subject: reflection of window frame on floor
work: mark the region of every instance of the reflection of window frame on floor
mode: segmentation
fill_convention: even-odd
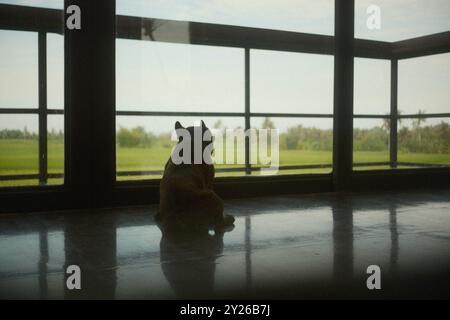
[[[236,177],[220,177],[216,179],[215,190],[223,197],[275,195],[282,193],[321,192],[368,189],[385,186],[448,185],[450,178],[450,167],[432,167],[395,170],[352,171],[353,111],[353,61],[355,57],[390,60],[392,69],[391,102],[391,159],[395,160],[396,136],[397,119],[416,115],[396,115],[396,81],[397,60],[426,55],[450,52],[449,32],[391,43],[371,40],[354,39],[354,0],[335,0],[335,35],[331,36],[194,22],[160,21],[170,23],[175,31],[161,36],[155,40],[167,42],[181,42],[174,36],[176,28],[189,26],[190,44],[243,48],[246,53],[245,76],[245,111],[237,114],[245,119],[245,127],[249,129],[251,118],[260,116],[305,117],[325,117],[333,119],[333,153],[332,172],[327,174],[295,174],[272,176],[247,175]],[[64,186],[8,187],[0,189],[0,211],[36,210],[145,204],[159,201],[159,180],[152,180],[116,182],[116,164],[115,127],[116,115],[126,115],[115,110],[115,47],[116,37],[128,39],[141,39],[142,29],[146,23],[152,23],[152,19],[116,16],[115,1],[65,0],[65,5],[76,4],[91,14],[82,15],[82,30],[65,30],[64,35],[64,86],[65,90],[64,113],[64,167]],[[252,113],[250,109],[250,49],[270,50],[334,55],[334,115]],[[60,33],[62,10],[0,4],[0,29],[40,32],[43,39],[46,32]],[[46,115],[63,112],[47,109],[45,93],[39,96],[39,108],[25,111],[40,115],[40,137],[46,137]],[[45,164],[41,163],[41,182],[46,180]],[[44,79],[44,62],[40,62],[41,78]],[[46,139],[42,140],[40,154],[46,149]],[[188,113],[195,116],[205,116],[209,113]],[[17,114],[17,109],[2,111]],[[361,118],[374,115],[354,115]],[[252,170],[247,164],[246,173]],[[159,116],[172,115],[162,112]],[[175,116],[184,115],[176,111]],[[45,55],[40,51],[41,60]]]

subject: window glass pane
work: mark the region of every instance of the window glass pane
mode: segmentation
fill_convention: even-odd
[[[398,61],[399,70],[398,91],[398,109],[404,114],[416,114],[420,112],[429,113],[450,113],[450,107],[449,103],[450,99],[450,53],[442,54],[403,60]]]
[[[446,31],[450,31],[450,1],[445,0],[355,0],[355,37],[357,38],[377,40],[390,42],[408,39]],[[374,17],[373,7],[369,6],[377,6],[380,10],[380,23],[379,28],[369,28],[367,23],[369,18]]]
[[[354,63],[354,114],[390,114],[390,60],[380,60],[355,58]]]
[[[446,118],[423,118],[419,119],[401,119],[398,126],[398,161],[407,163],[411,165],[424,166],[427,164],[445,164],[450,165],[450,119]]]
[[[24,6],[37,7],[47,8],[58,9],[63,9],[64,1],[62,0],[10,0],[0,0],[0,4],[7,4]]]
[[[57,30],[49,24],[44,22],[37,26],[36,22],[64,16],[63,10],[47,10],[47,8],[62,9],[64,1],[60,0],[14,1],[0,1],[0,5],[4,11],[14,17],[18,11],[36,18],[36,21],[17,21],[13,19],[9,22],[11,30],[0,30],[0,133],[0,177],[0,186],[18,186],[56,184],[63,184],[64,150],[63,138],[64,122],[64,115],[48,115],[46,109],[64,109],[64,37],[53,32],[63,32],[63,19],[61,19],[61,29]],[[39,136],[42,142],[47,142],[48,150],[42,149],[43,153],[41,159],[47,159],[47,165],[39,166]],[[18,114],[11,114],[18,108],[33,109],[31,114],[17,110]],[[19,31],[28,29],[35,30],[38,28],[39,32]],[[39,67],[46,68],[45,72],[39,74]],[[47,92],[38,89],[47,87]],[[37,108],[42,108],[41,112],[37,112]],[[45,123],[44,119],[48,119],[46,128]],[[38,50],[45,47],[45,51]]]
[[[38,108],[38,50],[37,33],[31,32],[0,30],[0,107],[7,108]]]
[[[251,93],[251,112],[280,113],[318,113],[333,114],[333,75],[334,65],[333,56],[258,50],[251,50],[250,74]]]
[[[64,109],[64,37],[57,34],[47,34],[47,103],[48,109]]]
[[[167,1],[161,0],[153,1],[137,0],[133,1],[125,0],[116,0],[117,14],[122,15],[189,21],[203,22],[232,25],[283,30],[334,35],[334,0],[280,0],[276,1],[268,0],[249,1],[229,0],[208,1],[198,0],[185,1],[181,0]]]
[[[64,162],[64,116],[60,115],[50,115],[47,119],[47,125],[48,131],[47,135],[48,143],[47,147],[48,149],[48,174],[58,174],[58,177],[50,178],[48,182],[50,184],[63,184]]]
[[[117,40],[116,55],[116,98],[117,110],[150,111],[194,111],[217,112],[244,112],[244,49],[177,44],[136,40]]]
[[[155,144],[148,142],[149,138],[173,130],[173,124],[179,117],[167,115],[150,115],[142,112],[231,112],[240,114],[228,126],[229,117],[222,118],[224,129],[243,128],[245,120],[245,48],[218,47],[207,45],[189,44],[193,40],[201,38],[208,43],[209,33],[197,34],[190,21],[284,30],[332,35],[334,27],[334,0],[318,1],[288,0],[275,3],[267,1],[250,2],[224,1],[207,2],[201,1],[146,2],[140,1],[129,2],[118,0],[116,10],[118,17],[118,37],[116,43],[116,108],[118,112],[116,124],[117,160],[117,180],[146,177],[129,171],[147,174],[147,178],[160,177],[160,173],[168,157],[172,144],[165,143],[166,150],[157,153]],[[259,50],[250,49],[250,110],[255,113],[310,113],[333,114],[333,84],[334,62],[332,56]],[[326,133],[317,133],[323,140],[310,148],[325,148],[321,154],[311,155],[310,159],[285,158],[286,163],[300,163],[304,160],[316,162],[326,159],[323,169],[330,171],[331,163],[332,119],[316,119]],[[246,166],[237,158],[239,154],[245,155],[245,147],[222,146],[225,157],[233,152],[240,170]],[[315,122],[311,120],[285,119],[278,125],[286,131],[282,139],[286,139],[288,126],[307,125]],[[174,22],[147,19],[142,21],[142,29],[134,29],[129,22],[140,20],[135,17],[178,20]],[[125,137],[134,133],[142,135],[133,146],[125,146]],[[223,172],[223,175],[240,175],[246,172]],[[221,26],[227,30],[244,30]],[[137,156],[140,152],[144,154],[141,161]],[[231,166],[226,163],[215,167]],[[140,151],[131,149],[140,146]],[[157,159],[162,153],[167,156]],[[156,129],[162,125],[164,130]],[[218,169],[218,177],[222,174]]]
[[[199,124],[202,119],[208,127],[222,130],[227,129],[243,128],[244,124],[244,119],[238,118],[226,117],[222,118],[210,117],[195,118],[191,117],[172,117],[118,116],[116,121],[117,175],[117,180],[128,180],[160,178],[165,165],[171,154],[172,149],[176,142],[171,139],[174,127],[176,121],[180,121],[182,125],[186,127]],[[243,174],[243,172],[232,172],[220,173],[218,169],[215,176],[226,176]],[[229,167],[242,168],[244,165],[219,164],[215,164],[216,169],[223,167]],[[222,146],[226,148],[226,143]],[[218,147],[218,143],[214,145]]]
[[[12,176],[28,174],[38,174],[38,117],[35,115],[10,115],[0,114],[0,186],[34,185],[38,183],[37,177],[34,179],[14,179],[4,180],[1,176]]]
[[[385,164],[373,165],[368,166],[366,165],[360,166],[363,164],[378,162],[389,162],[389,119],[384,120],[382,119],[354,119],[353,140],[353,162],[355,170],[360,170],[383,169],[389,168],[389,166]]]
[[[312,118],[306,118],[302,119],[296,118],[264,118],[256,117],[251,119],[251,128],[263,128],[267,129],[272,128],[279,130],[279,161],[280,167],[296,165],[317,166],[303,169],[287,170],[279,170],[277,174],[308,173],[322,173],[331,171],[332,158],[333,124],[332,119]],[[256,168],[269,166],[259,164],[253,166]],[[252,144],[252,148],[257,147],[257,144]],[[275,156],[270,155],[275,161]],[[261,173],[255,170],[255,174]]]

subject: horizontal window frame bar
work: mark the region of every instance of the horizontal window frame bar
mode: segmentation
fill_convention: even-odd
[[[244,117],[246,113],[242,112],[191,112],[185,111],[181,112],[173,111],[128,111],[122,110],[120,111],[116,111],[116,116],[158,116],[179,117],[186,116],[193,117],[197,116],[212,117]]]
[[[393,163],[389,161],[378,162],[374,161],[376,162],[358,162],[352,163],[352,166],[355,167],[373,166],[376,166],[383,165],[389,166]]]
[[[204,112],[174,111],[140,111],[118,110],[115,115],[126,116],[189,116],[193,115],[210,116],[219,116],[236,117],[245,116],[245,112]],[[252,117],[297,117],[320,118],[332,118],[334,114],[322,114],[300,113],[275,113],[253,112],[249,114]],[[0,107],[0,114],[37,114],[41,111],[36,108],[4,108]],[[424,114],[402,114],[398,115],[398,118],[445,118],[450,117],[450,113],[426,113]],[[389,118],[390,114],[354,114],[353,118]],[[64,115],[64,109],[48,109],[43,113]]]
[[[433,55],[450,52],[450,31],[446,31],[444,32],[436,33],[424,36],[398,41],[393,43],[392,54],[396,59],[401,60],[421,57],[426,56]]]
[[[10,175],[0,175],[0,181],[9,181],[28,180],[38,180],[40,175],[37,173],[35,174],[30,174]],[[62,173],[48,173],[47,176],[48,179],[51,179],[64,178],[64,174]]]
[[[353,163],[354,168],[355,167],[374,166],[380,165],[384,165],[393,166],[391,165],[398,166],[407,166],[424,168],[426,167],[430,168],[432,167],[441,168],[450,167],[450,163],[448,164],[427,163],[413,162],[404,162],[400,161],[394,162],[386,161],[388,162],[377,162],[357,163]],[[389,169],[387,170],[392,170],[393,168]],[[398,169],[401,170],[403,169]]]
[[[331,168],[333,164],[312,164],[308,165],[289,165],[281,166],[276,170],[293,170],[312,169]],[[161,174],[165,171],[163,170],[147,170],[143,171],[118,171],[116,176],[138,176],[156,174],[154,175]],[[404,162],[396,162],[397,165],[421,166],[422,167],[426,166],[431,167],[445,167],[450,165],[440,164],[415,163],[411,162],[408,163]],[[392,163],[388,161],[382,162],[361,162],[353,163],[353,166],[360,167],[368,166],[391,165]],[[216,173],[231,172],[241,172],[245,171],[245,167],[234,168],[233,167],[229,168],[215,168]],[[252,171],[259,171],[262,167],[252,167]]]
[[[0,114],[39,114],[41,111],[39,109],[23,108],[0,108]]]
[[[317,34],[289,31],[230,25],[226,25],[211,23],[178,21],[174,20],[117,15],[117,38],[122,39],[152,41],[197,45],[232,47],[246,49],[267,50],[328,55],[334,55],[334,35]],[[356,57],[378,59],[392,59],[393,43],[373,40],[355,38],[355,48],[354,53]],[[172,31],[164,35],[153,35],[143,39],[141,31],[147,27],[151,29],[155,25],[168,25]],[[183,32],[186,28],[186,24],[189,24],[190,37],[189,41],[179,38],[174,30],[178,29]]]
[[[426,114],[402,114],[397,116],[397,118],[402,119],[408,119],[427,118],[450,118],[450,113],[432,113],[428,114],[424,113]]]
[[[166,42],[245,48],[334,55],[334,35],[315,34],[289,31],[208,23],[183,21],[117,15],[117,37],[123,39],[132,39]],[[378,59],[404,59],[448,52],[450,51],[450,31],[393,42],[379,41],[354,38],[354,56],[358,57]],[[63,10],[12,5],[0,4],[0,29],[54,33],[63,34],[64,23],[63,16]],[[162,35],[156,34],[142,39],[142,30],[146,27],[151,27],[156,24],[164,24],[172,30],[184,31],[189,27],[190,35],[189,40],[178,37],[176,32],[168,32]]]
[[[150,170],[148,171],[118,171],[116,174],[117,177],[122,177],[126,176],[131,177],[135,177],[154,174],[155,175],[159,175],[163,174],[164,170]],[[319,164],[317,165],[293,165],[281,166],[276,170],[292,170],[313,169],[330,168],[333,166],[330,164]],[[215,168],[215,173],[234,172],[245,172],[246,168],[244,167],[240,167],[238,168]],[[252,167],[252,172],[256,173],[260,171],[261,167]],[[120,181],[119,179],[118,183],[127,182],[125,181]],[[222,178],[227,178],[226,176]],[[269,170],[271,169],[267,168]]]
[[[387,119],[391,117],[391,115],[389,114],[355,114],[354,113],[353,118],[360,119]]]
[[[273,170],[295,170],[310,169],[314,169],[331,168],[333,164],[309,164],[307,165],[289,165],[281,166]],[[252,167],[252,172],[254,171],[256,172],[262,169],[264,169],[270,171],[272,170],[270,167],[263,167],[259,166],[257,167]]]
[[[54,115],[64,115],[64,109],[46,109],[46,110],[30,108],[1,108],[0,106],[0,114],[41,114],[39,113]]]
[[[332,55],[334,45],[333,40],[334,36],[267,29],[197,22],[191,22],[163,19],[117,15],[117,38],[121,39],[153,41],[197,45],[221,46],[225,47],[244,48],[310,53]],[[172,32],[162,33],[158,33],[157,30],[149,37],[142,39],[142,30],[152,30],[154,25],[164,25]],[[189,28],[189,39],[180,38],[177,34],[185,34],[187,28]]]
[[[331,168],[332,164],[314,164],[312,165],[292,165],[280,166],[277,170],[287,170],[304,169],[327,168]],[[154,174],[162,174],[165,170],[150,170],[148,171],[118,171],[116,176],[134,176]],[[239,167],[237,168],[231,167],[229,168],[215,168],[215,173],[232,172],[244,172],[246,168],[244,167]],[[252,171],[256,171],[261,169],[261,167],[252,167]]]
[[[395,163],[398,165],[406,166],[429,167],[449,167],[450,165],[450,164],[446,164],[430,163],[423,163],[409,162],[405,162],[399,161]]]
[[[116,112],[116,116],[187,116],[226,117],[245,117],[245,112],[208,112],[166,111],[135,111],[121,110]],[[321,114],[299,113],[265,113],[256,112],[250,113],[250,117],[256,117],[297,118],[333,118],[333,114]],[[400,119],[417,118],[450,118],[450,113],[432,113],[428,114],[405,114],[399,115],[396,117]],[[38,109],[26,108],[0,108],[0,114],[38,114],[43,111]],[[392,117],[388,114],[353,114],[354,118],[375,118],[383,119]],[[53,115],[64,115],[64,109],[47,109],[42,113]]]
[[[117,177],[129,176],[133,176],[154,175],[158,175],[162,174],[165,170],[144,170],[140,171],[117,171],[116,174]],[[232,167],[230,168],[215,168],[215,172],[217,173],[230,172],[238,172],[245,171],[245,167],[234,168]]]
[[[165,116],[170,117],[244,117],[246,116],[245,112],[184,112],[172,111],[134,111],[122,110],[120,111],[116,111],[116,116],[150,116],[161,117]],[[260,118],[264,117],[275,118],[327,118],[332,119],[334,114],[320,114],[298,113],[257,113],[250,113],[250,118]],[[49,115],[64,115],[64,109],[48,109],[43,111],[38,109],[26,108],[0,108],[0,114],[8,114],[12,115],[17,114],[34,114],[38,115],[41,113]],[[450,113],[436,113],[428,114],[424,114],[405,114],[396,116],[399,119],[436,118],[450,118]],[[391,114],[354,114],[353,119],[387,119],[391,118]]]
[[[426,118],[450,118],[450,113],[432,113],[428,114],[424,113],[426,114],[407,114],[397,115],[398,120],[399,119],[407,119]],[[369,118],[378,119],[387,119],[392,118],[390,114],[379,115],[373,114],[356,114],[352,116],[355,118],[364,118],[371,119]]]
[[[254,113],[250,112],[250,117],[257,118],[265,117],[276,118],[333,118],[333,114],[321,114],[301,113],[260,113],[258,112]]]
[[[63,35],[65,26],[64,15],[64,11],[60,9],[42,8],[8,4],[0,4],[0,29],[14,31],[43,32]]]
[[[217,117],[245,117],[245,112],[199,112],[179,111],[138,111],[120,110],[116,112],[116,116],[166,116],[170,117],[183,116],[194,116]],[[250,117],[258,118],[262,117],[285,118],[333,118],[333,114],[292,113],[272,113],[255,112],[250,113]],[[4,108],[0,107],[0,114],[37,114],[41,113],[52,115],[64,115],[64,109],[48,109],[44,111],[32,108]],[[432,118],[450,118],[450,113],[428,113],[423,114],[402,114],[397,116],[397,118],[401,119]],[[354,114],[352,118],[383,119],[390,118],[391,114]]]
[[[64,115],[64,110],[62,109],[47,109],[46,114],[55,115]]]
[[[434,168],[450,168],[450,164],[425,163],[407,162],[400,161],[395,163],[398,165],[415,167],[416,166],[420,168],[413,168],[411,169]],[[34,180],[39,180],[39,174],[6,175],[0,175],[0,181]],[[277,169],[282,170],[294,170],[298,169],[321,168],[327,168],[332,166],[328,164],[320,164],[318,165],[304,165],[282,166]],[[389,165],[392,163],[388,161],[386,162],[375,162],[357,163],[353,163],[353,166],[358,167],[385,165]],[[217,168],[215,172],[241,172],[245,171],[245,167],[240,168]],[[123,172],[116,172],[122,176],[132,176],[147,175],[146,171],[139,171],[140,174],[133,175],[128,173],[137,173],[137,171]],[[64,173],[49,173],[47,178],[52,179],[64,178]],[[157,174],[161,174],[164,170],[147,171]],[[394,169],[384,169],[388,172],[394,170],[404,170],[396,168]],[[5,188],[12,188],[7,186],[1,187],[1,191]],[[130,181],[117,181],[119,183],[128,182]],[[304,176],[302,173],[298,176]],[[253,168],[260,170],[259,166],[258,168]],[[228,177],[220,177],[221,179]],[[16,188],[24,188],[20,186]],[[40,187],[36,185],[35,187]]]
[[[116,112],[116,116],[167,116],[171,117],[182,116],[194,116],[217,117],[245,117],[247,113],[243,112],[208,112],[170,111],[138,111],[120,110]],[[261,113],[257,112],[255,113],[250,113],[249,116],[254,118],[263,117],[293,118],[333,118],[333,114],[321,114],[299,113]]]

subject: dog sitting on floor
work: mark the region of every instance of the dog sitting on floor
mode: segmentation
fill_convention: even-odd
[[[202,120],[199,127],[194,126],[185,128],[177,120],[175,127],[178,138],[178,144],[165,166],[164,173],[160,185],[160,207],[156,219],[165,230],[175,230],[199,233],[206,232],[211,228],[215,230],[222,230],[233,225],[234,217],[223,213],[224,208],[222,199],[214,192],[212,188],[215,171],[211,160],[212,140],[205,141],[204,137],[211,137],[211,133]],[[176,148],[182,144],[190,149],[190,158],[188,154],[181,163],[174,163],[174,156],[183,156],[183,151]],[[194,159],[194,155],[198,148],[195,144],[201,143],[201,160]],[[187,134],[190,139],[190,143],[182,140],[187,138],[179,132]],[[201,132],[200,143],[197,136]]]

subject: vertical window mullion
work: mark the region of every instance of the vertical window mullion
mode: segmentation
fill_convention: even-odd
[[[391,81],[390,88],[391,92],[390,103],[390,139],[389,143],[390,149],[390,160],[391,168],[397,168],[398,140],[398,79],[398,59],[391,59]]]
[[[333,180],[334,190],[339,191],[349,189],[351,185],[353,154],[353,94],[354,72],[354,54],[353,49],[354,43],[354,0],[335,0],[335,26],[334,49],[334,84],[333,151]]]
[[[39,128],[38,126],[39,134],[39,184],[43,185],[47,184],[48,175],[47,156],[47,85],[47,49],[46,32],[38,32],[38,78],[39,88],[38,92],[39,102]]]
[[[245,47],[245,127],[246,133],[250,128],[250,49]],[[251,174],[250,153],[250,139],[248,134],[245,139],[245,170],[246,174]]]

